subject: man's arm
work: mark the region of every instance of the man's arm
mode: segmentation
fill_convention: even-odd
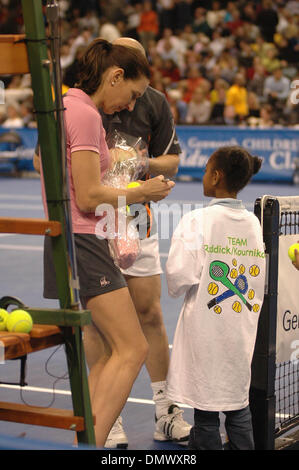
[[[155,112],[153,113],[152,130],[149,149],[149,152],[152,157],[149,162],[149,172],[153,175],[163,174],[165,176],[173,177],[177,174],[179,165],[179,155],[181,150],[176,133],[173,117],[168,103],[164,95],[160,94],[155,94]]]
[[[149,172],[153,175],[157,175],[162,174],[165,176],[173,177],[177,174],[179,163],[179,156],[174,154],[169,154],[165,155],[162,155],[155,158],[149,158]]]

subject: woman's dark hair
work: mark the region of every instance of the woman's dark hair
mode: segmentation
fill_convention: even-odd
[[[150,70],[148,62],[145,56],[136,48],[119,45],[114,45],[103,39],[96,39],[90,44],[85,52],[80,59],[78,65],[78,78],[76,87],[82,89],[86,94],[91,95],[97,90],[101,83],[103,74],[108,68],[115,66],[122,68],[124,71],[124,79],[136,80],[144,76],[150,80]]]
[[[258,173],[262,164],[262,159],[256,156],[252,156],[248,151],[241,147],[237,146],[229,146],[225,147],[222,147],[215,151],[213,155],[214,168],[222,171],[226,180],[227,189],[232,192],[238,192],[244,188],[254,174]]]

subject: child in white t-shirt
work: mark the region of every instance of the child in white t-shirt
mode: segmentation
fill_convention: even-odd
[[[192,211],[183,217],[174,232],[166,268],[169,295],[176,297],[184,294],[185,298],[176,329],[167,383],[167,395],[174,400],[194,407],[194,425],[190,432],[189,449],[222,449],[219,427],[219,411],[226,415],[225,425],[231,449],[254,449],[251,417],[249,406],[249,392],[252,358],[255,342],[259,315],[264,298],[265,256],[261,227],[257,217],[246,209],[237,197],[238,192],[245,187],[252,177],[261,168],[261,159],[251,156],[243,147],[221,147],[209,158],[203,180],[204,195],[214,198],[207,207]]]

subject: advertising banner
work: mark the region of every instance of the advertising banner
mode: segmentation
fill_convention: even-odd
[[[277,304],[277,330],[276,349],[277,353],[276,362],[280,363],[299,360],[299,309],[298,296],[299,272],[292,264],[288,255],[288,250],[289,246],[298,241],[298,235],[284,235],[279,237],[278,291]]]
[[[176,130],[182,151],[178,176],[189,176],[195,178],[202,179],[206,163],[211,154],[218,148],[222,146],[233,145],[239,145],[245,148],[252,154],[263,158],[263,163],[262,168],[258,174],[254,176],[253,181],[267,181],[284,182],[288,183],[292,182],[294,167],[294,159],[299,157],[299,134],[298,130],[286,129],[257,129],[230,127],[177,126]]]
[[[239,145],[245,147],[251,154],[263,157],[263,166],[259,173],[253,177],[253,181],[270,181],[288,183],[292,183],[295,165],[294,160],[299,158],[299,134],[298,130],[280,128],[276,129],[256,129],[219,126],[215,127],[197,126],[177,126],[176,130],[182,150],[178,175],[202,180],[206,163],[211,154],[218,148],[225,145]],[[35,146],[37,141],[37,129],[24,128],[20,129],[5,129],[0,127],[0,173],[7,164],[21,171],[29,171],[33,170],[32,160]]]

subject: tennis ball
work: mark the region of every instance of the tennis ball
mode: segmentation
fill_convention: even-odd
[[[255,291],[252,289],[251,288],[248,292],[248,297],[251,301],[253,299],[255,295]]]
[[[139,185],[141,184],[136,181],[132,181],[134,182],[130,182],[127,186],[127,188],[132,188],[137,187],[141,186]],[[128,204],[126,207],[127,214],[130,215],[130,207]]]
[[[259,275],[260,271],[259,267],[255,265],[252,265],[250,268],[249,272],[252,277],[257,277]]]
[[[291,261],[295,261],[295,253],[294,253],[296,249],[299,253],[299,243],[295,243],[291,245],[288,250],[288,255],[291,260]]]
[[[9,316],[8,312],[4,309],[1,308],[0,311],[0,331],[5,331],[6,329],[6,325],[8,316]]]
[[[242,307],[239,301],[236,301],[234,302],[232,307],[235,312],[240,313],[242,311]]]
[[[217,314],[220,314],[222,312],[222,308],[218,305],[217,304],[214,308],[214,312]]]
[[[253,306],[253,310],[254,312],[258,312],[260,308],[258,304],[254,304]]]
[[[218,285],[213,282],[210,282],[208,286],[208,293],[211,295],[216,295],[218,292]]]
[[[233,279],[237,278],[238,273],[236,269],[234,268],[233,268],[230,273],[230,277]]]
[[[244,274],[245,270],[245,266],[241,264],[239,268],[239,272],[240,274]]]
[[[127,188],[132,188],[140,186],[140,183],[135,181],[132,182],[127,185]]]
[[[27,312],[23,310],[19,309],[13,311],[8,315],[7,324],[6,322],[7,329],[8,331],[13,332],[29,333],[32,329],[33,323],[31,315]]]

